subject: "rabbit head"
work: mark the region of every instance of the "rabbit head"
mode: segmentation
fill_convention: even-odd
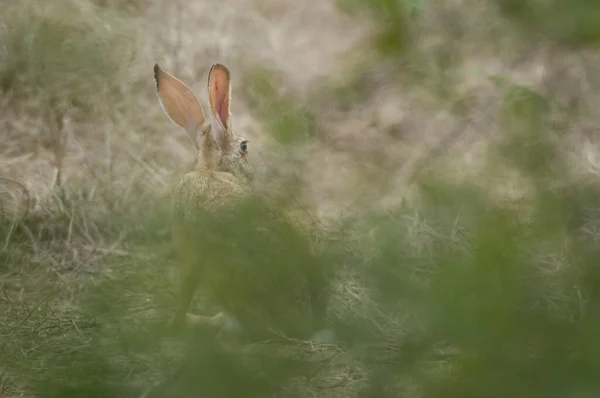
[[[248,141],[243,137],[233,133],[231,122],[231,82],[230,73],[227,67],[221,64],[214,64],[209,71],[208,80],[208,99],[212,124],[207,123],[203,109],[198,99],[191,89],[181,81],[154,64],[154,75],[159,102],[164,111],[172,121],[187,132],[198,152],[197,170],[229,172],[239,177],[252,178],[253,170],[248,161]]]

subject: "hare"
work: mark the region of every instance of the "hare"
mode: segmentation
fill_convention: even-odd
[[[210,238],[218,246],[227,239],[211,237],[210,231],[204,231],[205,238],[200,242],[196,234],[206,228],[202,214],[227,215],[242,198],[247,198],[252,192],[249,182],[253,179],[253,169],[248,161],[248,139],[233,133],[231,118],[231,81],[230,72],[226,66],[218,63],[211,67],[208,76],[208,104],[212,123],[208,123],[199,100],[188,86],[155,64],[154,75],[159,102],[166,115],[176,124],[187,132],[198,153],[195,168],[183,177],[173,192],[172,213],[172,242],[181,263],[181,282],[178,305],[170,326],[175,327],[187,323],[208,323],[216,327],[242,330],[253,322],[267,320],[273,317],[263,307],[268,307],[274,299],[264,299],[263,290],[272,288],[277,283],[267,286],[259,272],[250,289],[255,293],[260,290],[260,294],[238,294],[234,300],[224,293],[217,299],[233,317],[220,313],[211,317],[188,314],[190,303],[201,282],[220,286],[213,291],[222,292],[227,290],[229,281],[225,282],[215,276],[224,264],[208,264],[203,249],[210,249]],[[319,271],[307,276],[295,271],[291,279],[303,279],[292,290],[299,293],[293,298],[293,303],[304,302],[316,308],[314,317],[323,318],[325,304],[329,297]],[[237,290],[246,292],[243,277],[230,279],[240,282]],[[255,234],[252,228],[243,230],[242,234]],[[319,336],[330,335],[321,330]],[[258,295],[262,298],[253,301]],[[311,263],[310,259],[304,262]]]

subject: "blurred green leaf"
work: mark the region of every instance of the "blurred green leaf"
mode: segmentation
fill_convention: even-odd
[[[247,82],[244,94],[248,96],[248,103],[253,105],[253,110],[266,124],[268,132],[272,134],[277,142],[284,145],[288,145],[316,138],[317,131],[315,116],[303,105],[286,94],[279,92],[279,83],[275,72],[264,68],[253,68],[248,70],[244,78]]]
[[[495,0],[503,13],[527,32],[548,37],[566,45],[578,47],[597,44],[600,39],[600,4],[593,0],[550,0],[541,2],[534,0]]]

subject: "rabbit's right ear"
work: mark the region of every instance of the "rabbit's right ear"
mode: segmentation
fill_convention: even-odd
[[[154,75],[159,102],[164,111],[174,123],[186,130],[197,149],[199,148],[198,137],[198,129],[204,125],[205,121],[205,116],[201,104],[191,89],[181,81],[160,68],[158,64],[154,64]]]
[[[209,103],[212,119],[216,126],[212,131],[214,137],[218,144],[223,148],[232,142],[231,127],[231,113],[230,109],[231,99],[231,82],[230,73],[227,67],[221,64],[214,64],[209,71],[208,85]]]

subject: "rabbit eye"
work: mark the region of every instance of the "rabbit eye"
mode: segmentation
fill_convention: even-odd
[[[245,152],[247,149],[247,141],[242,141],[240,145],[241,150]]]

